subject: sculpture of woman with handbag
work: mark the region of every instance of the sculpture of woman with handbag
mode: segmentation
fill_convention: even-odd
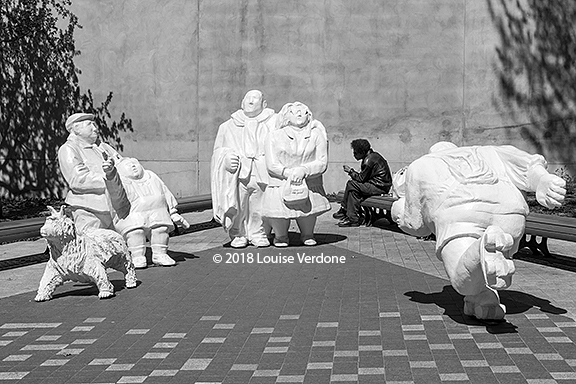
[[[295,219],[301,232],[301,239],[304,245],[310,246],[317,245],[313,235],[317,217],[321,214],[331,209],[329,202],[325,196],[322,175],[327,170],[328,158],[328,142],[325,128],[320,121],[313,119],[310,109],[302,103],[298,102],[285,104],[278,116],[278,129],[269,134],[266,142],[265,153],[267,169],[270,176],[270,182],[263,196],[262,216],[267,218],[272,227],[275,237],[273,243],[276,247],[288,247],[288,231],[291,219]]]

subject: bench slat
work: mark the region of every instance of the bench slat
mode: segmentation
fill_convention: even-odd
[[[543,237],[576,242],[576,218],[570,217],[543,214],[539,213],[530,213],[526,219],[525,234]],[[361,206],[368,208],[377,208],[386,210],[390,210],[395,199],[390,196],[372,196],[362,202]]]
[[[0,225],[0,242],[11,242],[24,239],[36,237],[40,236],[40,229],[43,225],[45,221],[46,217],[35,218],[1,222]],[[178,203],[177,209],[179,213],[184,213],[208,209],[212,208],[211,194],[204,194],[195,196],[177,199]]]

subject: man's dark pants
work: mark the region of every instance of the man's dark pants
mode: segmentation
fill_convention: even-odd
[[[360,205],[362,201],[371,196],[379,195],[389,192],[387,190],[377,187],[370,183],[363,183],[352,180],[349,180],[346,185],[342,202],[342,207],[346,210],[346,214],[349,220],[353,222],[359,222],[359,217]]]

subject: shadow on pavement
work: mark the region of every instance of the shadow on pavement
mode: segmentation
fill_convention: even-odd
[[[463,296],[456,292],[449,284],[443,287],[441,292],[425,293],[417,291],[410,291],[403,294],[412,301],[424,304],[434,304],[444,309],[444,314],[457,323],[469,325],[486,326],[487,331],[492,334],[511,333],[516,333],[516,326],[506,321],[483,321],[470,316],[464,315],[462,311],[464,305]],[[506,290],[504,291],[499,291],[501,301],[506,307],[508,315],[523,313],[534,307],[543,312],[555,314],[564,314],[568,312],[564,309],[552,305],[550,301],[525,293],[517,291]]]
[[[66,297],[76,297],[80,296],[85,297],[93,296],[98,301],[98,290],[95,284],[90,283],[68,282],[57,288],[52,297],[51,301]],[[112,298],[120,292],[126,289],[124,279],[110,279],[110,281],[114,287],[114,296],[107,299]],[[142,281],[138,279],[136,287],[130,289],[137,289],[142,283]]]
[[[529,262],[550,267],[557,268],[563,270],[572,272],[576,272],[576,257],[565,256],[556,254],[552,254],[549,256],[545,256],[539,253],[534,255],[530,250],[526,249],[522,249],[513,256],[514,260],[520,260]]]
[[[347,237],[342,235],[331,233],[314,233],[315,240],[317,241],[317,246],[326,245],[336,243],[346,239]],[[291,247],[300,247],[304,246],[300,238],[300,233],[291,231],[289,234],[289,248],[277,248],[272,245],[268,248],[264,249],[276,249],[280,250],[284,249],[288,249]],[[223,245],[224,248],[231,248],[230,242]],[[254,248],[251,244],[248,248]],[[313,248],[312,246],[308,248]],[[272,243],[272,239],[270,242]]]

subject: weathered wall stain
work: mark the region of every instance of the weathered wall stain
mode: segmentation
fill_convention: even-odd
[[[76,0],[73,6],[84,28],[77,33],[78,46],[82,51],[77,65],[84,70],[80,81],[95,92],[114,89],[117,106],[133,118],[135,133],[125,141],[125,153],[143,159],[144,165],[158,173],[179,197],[209,192],[209,163],[217,127],[237,109],[246,91],[256,88],[264,91],[270,107],[279,110],[284,103],[298,100],[308,105],[314,114],[327,128],[330,140],[330,165],[325,179],[327,191],[342,189],[341,164],[357,165],[350,151],[350,140],[365,136],[384,155],[394,171],[427,151],[430,145],[439,140],[454,140],[458,145],[492,143],[497,136],[527,149],[521,137],[498,135],[498,127],[510,126],[510,117],[495,110],[492,101],[495,85],[492,63],[497,36],[484,2],[460,0],[403,0],[385,1],[313,0],[304,2],[296,0]]]

